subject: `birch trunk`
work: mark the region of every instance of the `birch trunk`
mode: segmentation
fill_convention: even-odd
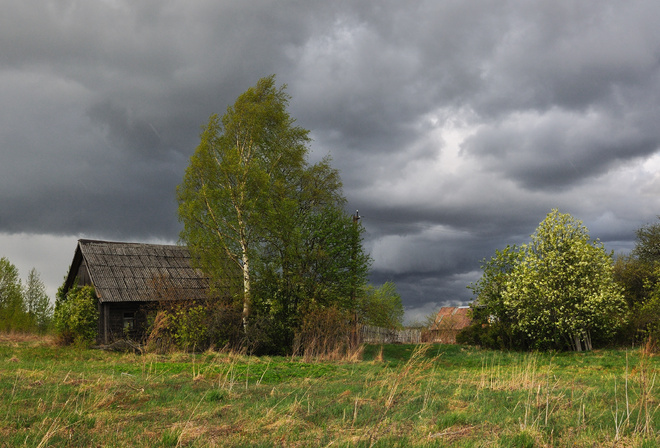
[[[242,318],[244,331],[247,332],[247,325],[250,309],[251,292],[250,291],[250,269],[249,258],[247,253],[245,249],[243,249],[242,259],[243,265],[242,265],[244,289]]]

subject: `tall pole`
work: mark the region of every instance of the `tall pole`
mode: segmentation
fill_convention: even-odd
[[[351,302],[354,309],[354,315],[353,317],[354,323],[352,343],[353,349],[357,348],[359,342],[358,321],[357,290],[357,278],[355,262],[358,240],[358,226],[360,218],[359,212],[358,209],[352,217],[353,225],[353,232],[351,244]]]

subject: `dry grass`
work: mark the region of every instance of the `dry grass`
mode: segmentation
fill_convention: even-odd
[[[39,335],[31,333],[10,332],[6,333],[0,332],[0,345],[17,348],[17,347],[41,345],[50,346],[55,345],[55,338],[51,335]]]
[[[512,354],[464,349],[448,346],[393,346],[367,347],[363,354],[366,360],[318,361],[306,362],[301,358],[259,358],[233,353],[206,352],[199,354],[177,353],[136,355],[57,347],[45,340],[3,335],[0,345],[0,386],[4,392],[0,409],[0,446],[140,446],[203,447],[230,446],[402,446],[428,447],[521,446],[657,446],[659,425],[656,374],[659,360],[649,352],[596,352],[588,354]]]

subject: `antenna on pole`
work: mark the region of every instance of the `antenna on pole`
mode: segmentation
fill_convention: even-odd
[[[354,224],[358,223],[358,222],[361,218],[361,216],[359,214],[359,210],[356,210],[355,215],[353,215],[352,219]]]

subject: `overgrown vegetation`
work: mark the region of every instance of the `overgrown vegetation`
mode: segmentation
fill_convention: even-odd
[[[402,303],[401,298],[396,289],[396,285],[392,282],[387,282],[378,287],[371,285],[367,285],[358,298],[358,311],[359,319],[362,323],[383,328],[399,329],[403,328],[404,310]]]
[[[648,224],[637,230],[635,246],[631,254],[617,258],[614,267],[615,278],[624,289],[624,295],[629,312],[629,320],[620,333],[619,339],[628,343],[639,343],[651,336],[656,341],[660,340],[660,221],[652,224]]]
[[[264,332],[260,323],[256,319],[251,320],[251,330],[248,335],[243,331],[241,311],[220,301],[209,300],[205,302],[161,302],[150,314],[152,318],[145,337],[143,349],[148,352],[159,353],[168,353],[173,351],[196,352],[211,350],[229,350],[242,351],[252,354],[259,354],[273,349],[273,344],[270,339],[271,335]]]
[[[593,351],[588,353],[518,353],[481,350],[456,346],[366,346],[361,360],[307,362],[297,357],[253,357],[227,352],[153,354],[111,353],[72,347],[61,347],[37,338],[10,339],[0,336],[0,387],[3,391],[0,419],[1,443],[7,446],[28,447],[62,446],[205,447],[292,446],[397,447],[565,447],[648,447],[660,444],[656,377],[659,365],[650,349]]]
[[[1,257],[0,262],[0,331],[14,331],[44,333],[50,329],[53,309],[44,287],[37,272],[34,268],[30,271],[24,285],[19,276],[18,269],[5,257]]]
[[[311,311],[305,315],[302,324],[297,332],[294,347],[294,354],[302,356],[304,360],[334,360],[353,359],[360,354],[361,348],[357,342],[356,326],[352,323],[348,312],[336,307],[322,308]]]
[[[83,345],[88,345],[95,342],[98,332],[98,321],[99,317],[97,305],[98,300],[92,286],[87,285],[82,287],[75,284],[65,295],[62,287],[58,291],[55,307],[54,318],[54,327],[60,342],[66,344],[75,343]]]

